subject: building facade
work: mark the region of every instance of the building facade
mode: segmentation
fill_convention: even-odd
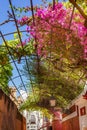
[[[87,85],[84,89],[84,91],[74,100],[68,105],[66,111],[67,109],[66,114],[63,114],[63,122],[62,120],[63,126],[63,130],[87,130]]]

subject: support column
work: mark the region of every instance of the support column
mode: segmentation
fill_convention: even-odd
[[[62,130],[62,117],[61,113],[57,111],[57,112],[54,113],[52,124],[52,130]]]

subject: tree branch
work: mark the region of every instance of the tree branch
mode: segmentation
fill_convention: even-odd
[[[73,0],[69,0],[77,9],[84,18],[85,19],[87,19],[87,15],[85,15],[85,14],[79,5]]]
[[[8,19],[8,20],[3,21],[5,22],[0,23],[0,27],[1,26],[7,23],[15,21],[13,20]]]

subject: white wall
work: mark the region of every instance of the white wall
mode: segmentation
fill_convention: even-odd
[[[82,98],[79,102],[78,104],[79,108],[79,118],[80,130],[83,130],[84,127],[87,128],[87,100],[83,99],[83,96]],[[82,108],[85,107],[86,109],[86,115],[82,115],[81,117],[81,114],[80,109]]]
[[[79,122],[80,130],[86,130],[87,130],[87,100],[83,99],[83,98],[82,94],[80,97],[75,100],[73,100],[75,101],[68,105],[70,106],[68,107],[69,109],[72,105],[76,104],[74,105],[78,106],[79,112]],[[63,122],[76,116],[77,116],[77,112],[76,111],[74,112],[71,114],[70,114],[64,118],[63,117]],[[86,109],[86,114],[85,115],[81,115],[81,110],[84,106]],[[84,129],[84,128],[85,128],[86,129]]]

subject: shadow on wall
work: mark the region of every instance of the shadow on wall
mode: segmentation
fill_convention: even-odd
[[[2,90],[0,90],[0,130],[26,130],[26,122],[25,118],[21,115],[16,106],[14,102],[12,102],[10,98],[8,96],[4,94]]]
[[[7,117],[4,113],[3,118],[1,124],[1,130],[15,130],[14,122],[12,116],[11,115]]]

